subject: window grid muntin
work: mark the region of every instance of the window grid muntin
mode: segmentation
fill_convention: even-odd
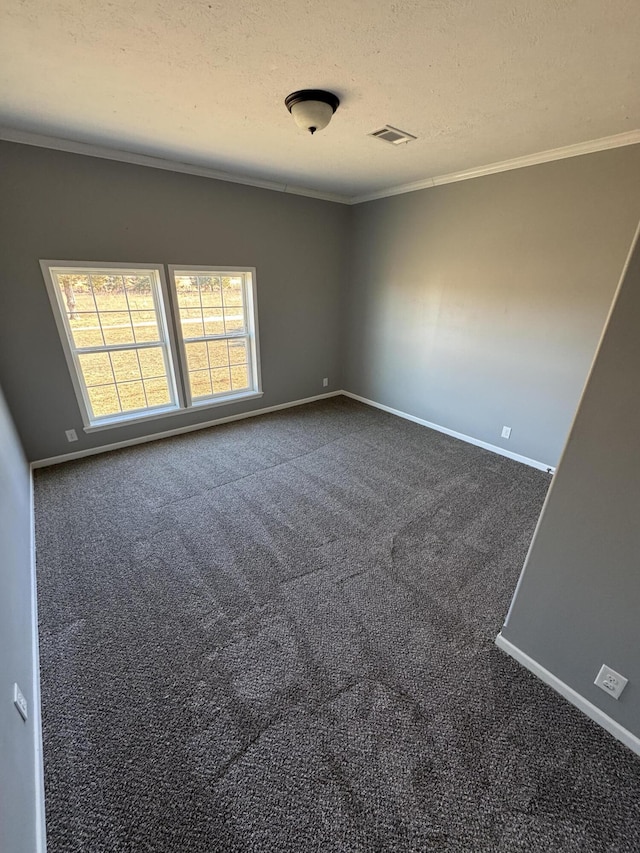
[[[208,359],[207,366],[203,367],[190,367],[187,355],[187,369],[189,376],[196,373],[209,372],[212,378],[219,371],[226,370],[229,378],[229,390],[214,392],[212,387],[211,394],[236,393],[251,389],[251,344],[249,335],[234,334],[227,337],[217,336],[212,339],[203,338],[198,340],[188,339],[185,344],[198,343],[204,344]],[[221,365],[211,364],[211,356],[208,342],[226,342],[226,361]],[[244,354],[242,361],[232,361],[230,344],[235,341],[242,341]],[[239,387],[235,387],[235,382],[233,375],[233,368],[246,368],[247,383]],[[193,398],[199,400],[204,398],[208,395],[193,394]]]
[[[249,314],[250,287],[252,286],[253,273],[247,270],[214,270],[202,268],[195,269],[170,267],[170,275],[174,292],[181,336],[180,341],[184,365],[186,389],[190,402],[198,404],[218,398],[257,391],[256,376],[253,365],[257,362],[254,324]],[[205,310],[221,310],[224,333],[213,333],[186,337],[182,311],[193,310],[194,306],[184,304],[178,286],[178,279],[183,277],[196,280],[201,323],[204,332],[206,327]],[[228,390],[214,391],[214,372],[223,368],[211,365],[208,341],[227,341],[227,361],[225,366],[228,374]],[[204,305],[202,298],[202,278],[218,279],[220,283],[220,305]],[[187,343],[205,343],[207,367],[190,368],[187,355]],[[227,305],[222,281],[224,277],[240,279],[241,305]],[[212,394],[194,394],[191,385],[191,375],[208,371]],[[244,362],[230,364],[229,341],[239,339],[244,341],[246,358]],[[246,367],[247,383],[244,387],[235,390],[232,374],[232,367]],[[228,310],[239,311],[242,324],[242,330],[227,330]]]
[[[96,425],[115,419],[123,422],[132,415],[147,411],[151,414],[166,409],[178,407],[178,398],[173,363],[169,358],[170,337],[167,318],[160,297],[161,280],[159,268],[100,267],[63,267],[52,264],[48,268],[65,330],[69,348],[79,383],[79,388],[90,425]],[[110,353],[116,351],[153,347],[162,349],[165,376],[156,378],[164,378],[167,384],[169,403],[124,410],[118,387],[116,380]],[[99,311],[92,278],[99,275],[119,276],[126,295],[125,275],[138,276],[146,273],[150,281],[156,327],[160,339],[153,341],[137,342],[127,296],[127,310]],[[95,311],[72,313],[79,314],[96,314],[103,342],[103,346],[77,347],[71,325],[70,313],[64,300],[63,289],[59,280],[62,275],[87,276]],[[107,415],[96,415],[88,391],[89,387],[86,383],[79,357],[82,353],[108,353],[114,383],[104,383],[103,387],[114,387],[120,410]],[[128,313],[133,341],[119,344],[106,344],[100,313]],[[141,381],[146,400],[147,396],[142,377]]]

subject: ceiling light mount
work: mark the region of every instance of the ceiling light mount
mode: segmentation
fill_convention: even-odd
[[[295,91],[287,96],[285,100],[285,105],[300,128],[307,130],[313,135],[317,131],[326,127],[340,104],[339,98],[333,93],[323,90],[308,89]]]

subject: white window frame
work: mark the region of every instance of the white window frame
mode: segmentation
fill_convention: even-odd
[[[41,260],[40,264],[53,310],[56,323],[86,432],[127,424],[184,410],[184,397],[181,384],[178,380],[176,368],[178,361],[176,357],[177,349],[173,327],[168,318],[169,295],[163,265],[158,264]],[[94,275],[108,271],[123,274],[139,275],[142,270],[152,278],[152,291],[160,338],[158,342],[142,342],[129,345],[116,345],[111,349],[118,350],[161,346],[171,402],[165,405],[148,407],[101,417],[92,416],[92,409],[87,388],[84,382],[79,356],[85,352],[110,351],[109,344],[102,347],[76,347],[67,315],[67,308],[53,274],[69,274],[86,272]]]
[[[84,431],[88,433],[233,403],[240,400],[263,397],[258,329],[256,267],[175,265],[61,260],[43,260],[40,265],[83,423]],[[115,270],[123,274],[139,275],[141,270],[152,274],[152,290],[161,340],[148,344],[162,347],[167,375],[171,403],[164,406],[154,406],[102,417],[91,417],[92,410],[78,355],[94,348],[76,348],[67,316],[67,308],[52,273],[85,272],[91,274]],[[247,331],[237,336],[248,339],[249,351],[248,363],[252,381],[250,388],[242,391],[221,392],[209,398],[193,401],[191,397],[186,354],[180,319],[175,279],[175,272],[190,274],[209,273],[216,276],[244,274],[244,297]],[[234,334],[222,336],[226,339],[233,338]],[[129,347],[144,346],[148,342],[142,343]],[[120,344],[112,349],[123,349]],[[106,346],[99,351],[109,351]],[[211,339],[216,336],[204,336]]]
[[[260,362],[257,307],[256,272],[255,267],[184,265],[173,264],[168,266],[174,309],[177,336],[183,370],[184,384],[184,394],[187,407],[194,409],[226,404],[239,400],[262,396],[261,370]],[[235,337],[247,340],[249,352],[248,361],[250,377],[250,387],[241,391],[221,392],[205,398],[193,400],[191,396],[185,342],[179,312],[176,278],[179,274],[192,275],[201,275],[206,273],[217,277],[228,276],[233,277],[243,273],[243,298],[246,327],[246,332],[236,334],[212,335],[198,336],[197,340],[203,342],[210,340],[229,340]],[[187,343],[193,342],[187,338]]]

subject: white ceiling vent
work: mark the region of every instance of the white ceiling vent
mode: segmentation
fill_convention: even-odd
[[[395,145],[400,145],[416,139],[417,137],[389,125],[387,125],[369,135]]]

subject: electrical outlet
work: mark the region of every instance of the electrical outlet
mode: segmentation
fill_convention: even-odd
[[[27,701],[24,696],[17,683],[14,683],[13,696],[13,702],[18,712],[24,721],[26,721],[28,717],[28,706]]]
[[[325,377],[323,380],[323,387],[328,387],[329,381],[329,379]]]
[[[617,700],[620,696],[629,680],[604,664],[600,670],[594,682],[595,685],[599,687]]]
[[[511,427],[507,426],[503,426],[501,436],[502,438],[509,439],[510,437],[511,431]]]
[[[78,440],[77,434],[75,429],[70,429],[65,431],[65,434],[67,438],[68,442],[73,442]]]

